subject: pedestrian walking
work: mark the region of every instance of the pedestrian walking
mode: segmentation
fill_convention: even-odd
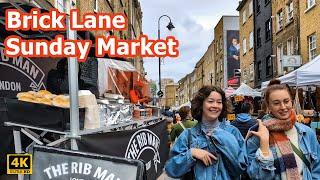
[[[232,125],[239,129],[239,130],[244,138],[246,137],[248,131],[252,126],[256,124],[256,120],[252,118],[251,114],[253,113],[253,106],[251,103],[247,102],[243,103],[241,106],[240,112],[242,113],[237,114],[236,119],[236,120],[231,122],[231,126]]]
[[[238,129],[237,129],[225,120],[227,113],[227,101],[224,93],[219,87],[207,86],[203,86],[198,92],[191,103],[191,110],[193,118],[198,119],[198,124],[192,128],[183,131],[176,141],[170,153],[170,157],[165,166],[166,173],[171,177],[177,178],[205,180],[220,179],[239,179],[241,174],[246,170],[247,162],[246,152],[241,148],[244,142],[244,140]]]
[[[170,138],[173,143],[177,137],[187,128],[190,128],[196,125],[197,123],[197,121],[193,121],[192,119],[191,110],[189,106],[184,106],[179,109],[178,114],[180,115],[181,121],[178,121],[173,127],[170,133]]]
[[[292,99],[290,93],[285,85],[281,85],[279,80],[271,80],[269,85],[266,90],[264,101],[268,108],[269,113],[263,117],[262,121],[258,119],[259,125],[252,128],[246,141],[246,145],[249,161],[249,165],[247,172],[252,179],[267,179],[296,180],[301,179],[305,180],[320,179],[320,146],[316,138],[315,132],[310,128],[297,122],[295,111],[293,110]]]

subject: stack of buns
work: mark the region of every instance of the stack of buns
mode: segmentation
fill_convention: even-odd
[[[41,90],[37,92],[33,91],[23,92],[17,94],[17,96],[18,100],[27,102],[43,104],[56,106],[58,107],[62,107],[66,108],[70,107],[69,96],[61,95],[57,95],[53,94],[46,90]]]

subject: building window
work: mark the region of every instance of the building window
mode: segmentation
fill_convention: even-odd
[[[249,71],[250,81],[253,81],[254,79],[254,65],[252,62],[250,65]]]
[[[94,12],[98,12],[98,0],[94,0],[93,4],[93,8]]]
[[[222,42],[222,37],[220,36],[219,42],[220,50],[222,50],[222,45],[223,47]]]
[[[260,60],[257,64],[257,72],[258,70],[257,75],[257,79],[260,80],[261,80],[261,76],[262,70],[261,62]]]
[[[123,8],[125,4],[124,4],[123,0],[120,0],[120,3]]]
[[[277,14],[277,29],[278,31],[282,29],[283,27],[283,13],[282,8]]]
[[[315,0],[307,0],[307,9],[312,8],[315,4]]]
[[[70,5],[69,0],[56,0],[56,7],[60,12],[69,13],[70,7]]]
[[[311,60],[315,58],[317,56],[316,51],[316,35],[315,33],[313,34],[308,37],[309,51],[309,60]]]
[[[265,39],[266,41],[271,40],[271,19],[268,19],[265,24]]]
[[[247,51],[246,45],[247,47],[246,43],[246,39],[244,37],[242,44],[243,53],[244,55]]]
[[[282,44],[281,44],[277,46],[277,67],[278,75],[281,74],[282,74],[282,60],[283,52],[283,48]]]
[[[249,3],[249,16],[248,14],[249,18],[253,13],[253,0]]]
[[[220,52],[219,51],[219,40],[217,40],[216,47],[216,53]]]
[[[265,5],[267,5],[270,1],[271,0],[265,0]]]
[[[244,24],[246,21],[247,16],[247,12],[246,9],[245,9],[242,14],[242,23]]]
[[[287,41],[287,55],[293,55],[294,51],[293,53],[294,50],[293,49],[293,39],[291,38],[290,37]]]
[[[256,12],[259,13],[260,13],[260,0],[256,0]]]
[[[268,56],[266,59],[266,75],[267,77],[272,75],[272,60],[271,56]]]
[[[218,74],[219,70],[219,63],[220,62],[216,61],[216,71]]]
[[[259,27],[257,30],[257,47],[261,47],[261,30]]]
[[[288,23],[292,21],[293,19],[293,2],[292,1],[288,4],[287,5],[287,14],[288,12],[287,17],[287,21]]]
[[[249,42],[250,40],[249,45],[250,49],[253,48],[254,40],[253,33],[251,30],[249,37]]]

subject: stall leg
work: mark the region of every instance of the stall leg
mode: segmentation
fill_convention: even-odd
[[[13,129],[14,141],[15,149],[15,153],[23,153],[22,149],[21,140],[21,136],[20,131],[14,130]],[[21,174],[18,175],[18,180],[23,180],[24,178],[25,177]]]

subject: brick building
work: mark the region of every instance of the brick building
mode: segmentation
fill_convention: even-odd
[[[303,63],[309,62],[311,60],[315,57],[320,54],[320,39],[319,41],[320,33],[320,25],[319,21],[320,17],[320,0],[306,0],[302,1],[301,0],[299,1],[300,19],[300,34],[301,54]]]
[[[241,43],[240,44],[240,56],[241,82],[245,83],[251,87],[254,87],[254,24],[253,5],[253,1],[255,0],[242,0],[237,8],[239,12],[240,16],[239,17],[239,38]]]
[[[273,25],[272,39],[273,43],[273,55],[276,55],[276,59],[274,65],[273,72],[274,70],[274,76],[278,77],[291,71],[294,70],[294,67],[284,67],[283,55],[289,55],[287,56],[296,55],[300,55],[299,30],[300,32],[299,23],[300,25],[299,10],[299,1],[276,0],[278,1],[272,1],[272,16],[271,20]]]
[[[255,87],[260,87],[262,82],[272,79],[274,74],[273,69],[274,59],[272,55],[272,28],[271,24],[272,6],[271,0],[254,0],[254,40],[255,38],[254,45],[254,59],[255,79],[254,77],[255,83]]]

